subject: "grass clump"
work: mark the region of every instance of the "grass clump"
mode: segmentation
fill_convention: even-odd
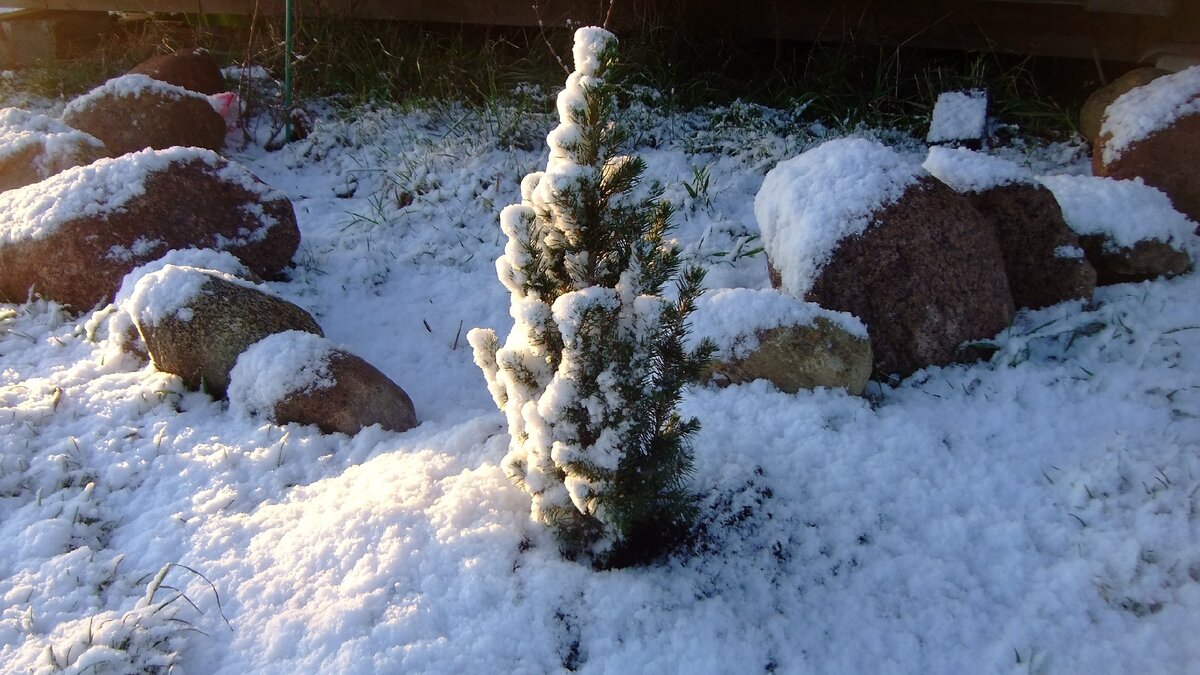
[[[734,39],[663,22],[627,34],[626,56],[614,73],[658,108],[678,111],[741,102],[785,109],[805,108],[808,117],[836,127],[872,126],[922,132],[939,92],[980,87],[989,91],[995,117],[1019,128],[1019,134],[1042,138],[1067,136],[1078,127],[1074,112],[1094,83],[1095,64],[1071,60],[1014,56],[988,52],[953,52],[859,43],[852,34],[837,42],[811,43],[750,38]],[[484,106],[552,92],[565,73],[557,54],[569,53],[572,36],[569,27],[487,27],[303,16],[298,17],[293,59],[297,100],[325,99],[350,109],[364,103],[422,104],[432,101],[453,101]],[[0,83],[0,92],[20,90],[50,97],[71,97],[151,56],[185,46],[204,46],[222,62],[261,65],[279,77],[286,59],[281,16],[248,17],[186,17],[114,22],[88,50],[76,50],[58,62],[28,69]]]

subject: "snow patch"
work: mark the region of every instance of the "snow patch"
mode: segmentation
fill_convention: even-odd
[[[254,344],[241,354],[231,372],[228,393],[230,410],[244,419],[262,417],[273,421],[276,404],[295,392],[326,389],[335,385],[329,366],[330,356],[338,349],[331,341],[311,333],[293,330],[271,335]]]
[[[89,146],[101,152],[105,149],[104,144],[93,136],[68,126],[60,121],[45,115],[11,107],[0,110],[0,162],[27,151],[30,146],[42,146],[37,158],[37,170],[45,177],[61,166],[73,162],[80,148]]]
[[[57,230],[62,224],[78,218],[99,216],[116,211],[132,200],[145,194],[145,183],[151,174],[163,171],[176,164],[199,161],[216,170],[216,175],[223,180],[239,186],[262,199],[284,199],[282,194],[258,180],[243,166],[225,160],[209,149],[173,147],[162,150],[148,149],[111,159],[102,159],[86,166],[71,168],[40,182],[0,194],[0,247],[20,241],[44,238]],[[249,233],[251,242],[265,233]],[[267,218],[263,228],[269,228],[272,223]]]
[[[860,138],[844,138],[827,142],[794,158],[781,162],[767,174],[754,200],[754,213],[762,233],[763,244],[787,291],[801,297],[808,291],[822,268],[830,259],[842,239],[861,234],[870,226],[872,216],[882,208],[900,199],[908,188],[927,173],[919,166],[879,142]]]
[[[191,319],[191,312],[186,310],[212,278],[219,278],[249,288],[256,288],[255,284],[230,274],[213,270],[172,264],[162,264],[157,270],[142,274],[132,286],[132,292],[121,303],[121,308],[143,326],[156,326],[164,319],[170,317],[186,321]]]
[[[1124,151],[1133,144],[1170,125],[1180,118],[1194,114],[1200,114],[1200,66],[1194,66],[1179,72],[1161,77],[1149,83],[1126,92],[1111,103],[1106,110],[1101,129],[1101,137],[1108,137],[1104,144],[1102,158],[1105,164],[1110,164],[1120,158]]]
[[[1053,257],[1057,259],[1068,260],[1083,260],[1085,257],[1085,251],[1081,248],[1077,246],[1067,245],[1062,245],[1055,248],[1053,252]]]
[[[1103,235],[1116,247],[1131,248],[1140,241],[1153,240],[1165,243],[1177,248],[1183,248],[1194,241],[1197,224],[1176,210],[1166,194],[1137,178],[1133,180],[1121,180],[1105,177],[1060,175],[1038,177],[1039,181],[1053,193],[1061,208],[1064,219],[1071,229],[1080,235]]]
[[[957,192],[980,192],[1004,185],[1015,184],[1036,184],[1034,173],[1009,160],[964,148],[951,148],[936,146],[931,148],[922,167],[936,178]]]
[[[866,326],[852,314],[824,309],[815,303],[804,301],[777,290],[736,288],[711,291],[701,297],[691,318],[690,348],[694,349],[703,339],[711,339],[719,347],[717,357],[722,360],[745,358],[757,348],[759,332],[783,326],[812,326],[817,318],[825,319],[854,336],[864,340],[868,338]]]
[[[186,98],[196,99],[207,103],[207,97],[199,93],[140,74],[135,73],[115,77],[68,103],[63,111],[63,118],[86,111],[100,101],[115,98],[138,98],[148,94],[171,100],[178,100]]]

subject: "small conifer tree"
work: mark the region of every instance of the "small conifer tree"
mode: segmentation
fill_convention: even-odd
[[[696,419],[682,420],[675,410],[684,384],[697,376],[713,350],[707,343],[692,351],[686,350],[687,319],[702,291],[703,270],[682,268],[678,251],[668,237],[671,207],[654,188],[635,194],[646,166],[641,159],[617,154],[628,134],[617,121],[612,73],[617,38],[601,28],[582,28],[576,32],[573,53],[576,67],[556,101],[561,123],[548,136],[550,151],[546,170],[528,175],[521,185],[522,203],[505,207],[499,219],[509,242],[496,264],[500,280],[510,290],[514,327],[502,346],[492,330],[475,328],[467,335],[497,405],[506,413],[511,439],[503,464],[506,473],[532,496],[532,519],[554,527],[569,554],[585,554],[600,566],[627,564],[657,552],[688,527],[695,514],[694,499],[686,484],[693,465],[688,437],[700,428]],[[677,285],[676,300],[665,300],[662,288],[673,279]]]

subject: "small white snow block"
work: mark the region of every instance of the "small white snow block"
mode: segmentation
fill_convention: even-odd
[[[877,141],[860,138],[843,138],[827,142],[794,158],[781,162],[767,174],[755,199],[754,210],[766,252],[781,277],[782,287],[801,298],[810,289],[821,269],[831,258],[841,239],[866,232],[874,213],[901,199],[908,187],[927,174],[916,162],[905,158]]]
[[[985,135],[988,99],[986,93],[981,90],[944,92],[940,94],[935,104],[928,134],[926,140],[930,143],[939,143],[982,139]]]
[[[925,170],[957,192],[964,193],[983,192],[999,186],[1014,184],[1036,184],[1034,174],[1027,169],[1011,161],[965,148],[951,148],[936,146],[931,148],[927,157],[922,165]]]
[[[1132,89],[1116,99],[1107,109],[1101,127],[1101,137],[1108,137],[1103,146],[1102,158],[1105,165],[1115,162],[1129,146],[1170,125],[1183,116],[1200,113],[1200,66],[1194,66],[1186,70],[1159,78],[1145,85]]]
[[[1176,210],[1166,194],[1138,179],[1120,180],[1104,177],[1061,175],[1038,177],[1039,181],[1053,193],[1060,206],[1065,220],[1072,230],[1081,235],[1101,235],[1118,247],[1131,248],[1141,241],[1154,240],[1179,248],[1193,241],[1197,224]]]

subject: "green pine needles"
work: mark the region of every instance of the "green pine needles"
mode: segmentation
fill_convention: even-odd
[[[528,175],[522,183],[522,203],[504,208],[500,225],[510,240],[497,264],[499,279],[511,291],[511,312],[515,325],[502,346],[492,330],[474,328],[468,336],[497,405],[506,413],[512,441],[503,466],[510,477],[532,495],[532,519],[554,527],[568,555],[585,555],[600,567],[636,563],[666,549],[688,530],[695,515],[695,500],[687,486],[693,463],[688,438],[700,428],[696,419],[681,419],[676,410],[684,384],[696,378],[713,351],[708,343],[690,351],[685,346],[687,319],[702,291],[703,270],[682,267],[678,251],[669,239],[671,208],[654,188],[635,196],[646,166],[641,159],[617,154],[628,135],[617,120],[613,83],[606,80],[615,59],[616,37],[601,28],[583,28],[575,33],[575,67],[557,101],[560,123],[549,135],[550,152],[546,170]],[[662,288],[674,279],[678,298],[665,300]]]

